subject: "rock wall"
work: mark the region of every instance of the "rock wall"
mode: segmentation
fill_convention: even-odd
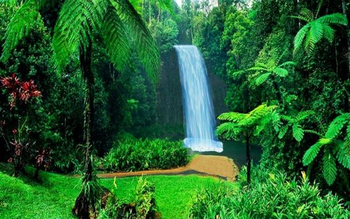
[[[161,126],[165,126],[172,127],[179,126],[183,127],[184,121],[183,115],[182,100],[182,94],[179,69],[177,55],[175,49],[173,49],[162,57],[162,65],[160,79],[157,89],[157,119],[156,123]],[[222,79],[210,72],[210,67],[207,66],[214,107],[216,117],[220,114],[224,112],[229,111],[224,101],[226,93],[226,84]],[[184,137],[184,131],[181,136]]]

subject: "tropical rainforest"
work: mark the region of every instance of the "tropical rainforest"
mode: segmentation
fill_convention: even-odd
[[[350,2],[346,0],[177,0],[0,0],[0,218],[83,218],[213,218],[350,218]],[[175,45],[195,45],[202,55],[207,68],[213,94],[216,120],[215,135],[224,143],[224,152],[230,147],[239,147],[243,152],[227,158],[233,162],[228,165],[236,172],[231,180],[200,171],[160,174],[149,173],[186,168],[207,156],[217,160],[220,154],[208,155],[192,151],[184,144],[185,133],[178,62]],[[259,159],[253,158],[251,148],[259,148]],[[246,161],[238,166],[236,156]]]

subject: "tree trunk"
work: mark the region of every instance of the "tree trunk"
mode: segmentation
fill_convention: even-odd
[[[250,184],[251,180],[251,164],[250,147],[249,135],[250,134],[246,133],[246,154],[247,170],[247,183]]]
[[[88,46],[85,49],[81,44],[80,53],[80,63],[82,72],[86,85],[85,95],[84,126],[84,138],[86,149],[85,151],[84,168],[85,173],[84,173],[82,182],[83,186],[87,184],[93,180],[93,176],[92,159],[91,157],[92,153],[92,129],[94,109],[93,107],[94,95],[93,87],[94,83],[94,78],[92,70],[92,60],[91,62],[92,54],[92,43],[90,38]],[[94,199],[90,196],[92,188],[91,187],[88,195],[83,188],[81,192],[76,200],[75,205],[73,211],[78,217],[82,219],[86,218],[90,218],[90,205],[94,212]]]
[[[346,78],[350,78],[350,35],[349,37],[350,29],[350,23],[348,23],[347,28],[347,46],[348,52],[347,50],[348,62],[348,77]],[[343,14],[347,19],[347,14],[346,1],[344,0],[342,0],[342,6]]]

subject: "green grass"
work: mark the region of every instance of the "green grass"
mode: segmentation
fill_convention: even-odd
[[[80,181],[79,179],[52,173],[40,172],[41,182],[36,182],[26,177],[21,177],[17,178],[9,176],[6,172],[4,165],[0,165],[0,218],[9,218],[13,219],[18,218],[24,219],[27,218],[49,219],[54,218],[60,218],[64,219],[75,218],[71,211],[75,200],[80,190]],[[164,219],[177,218],[177,219],[186,218],[192,195],[198,189],[208,186],[218,185],[219,181],[213,178],[190,175],[191,176],[150,176],[146,178],[155,184],[156,189],[155,196],[158,209],[161,213]],[[117,197],[126,203],[133,202],[135,197],[135,190],[138,178],[136,177],[125,178],[117,179]],[[109,189],[113,188],[113,179],[100,179],[101,184]],[[238,183],[230,184],[234,190],[238,187]],[[28,172],[32,173],[31,168]]]

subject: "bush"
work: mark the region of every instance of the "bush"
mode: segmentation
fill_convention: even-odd
[[[144,140],[137,140],[129,139],[124,141],[115,143],[110,151],[106,156],[103,161],[103,166],[109,170],[114,171],[134,171],[154,169],[166,169],[173,168],[186,165],[188,163],[189,159],[186,148],[184,147],[182,142],[173,142],[166,139],[164,140],[159,139],[151,140],[148,139]]]
[[[197,194],[191,207],[189,215],[190,218],[223,218],[307,218],[333,218],[344,219],[350,217],[349,211],[343,208],[337,196],[331,194],[321,197],[319,188],[315,185],[311,185],[309,181],[304,177],[300,183],[295,180],[287,181],[285,174],[279,173],[271,173],[261,170],[263,174],[257,174],[255,179],[250,186],[245,186],[235,194],[228,194],[225,187],[215,191],[213,188],[205,189]]]
[[[123,218],[126,219],[147,219],[154,218],[152,219],[160,218],[160,214],[156,212],[156,204],[154,195],[155,189],[154,184],[148,181],[144,178],[140,176],[138,183],[136,187],[136,204],[134,203],[126,204],[121,202],[115,195],[111,194],[109,196],[106,207],[102,209],[98,218],[101,219]],[[117,188],[116,184],[114,179],[114,188],[112,193],[115,193]]]

